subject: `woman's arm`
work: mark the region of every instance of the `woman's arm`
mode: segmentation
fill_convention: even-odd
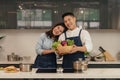
[[[50,50],[43,50],[42,52],[43,56],[44,54],[48,54],[56,51],[52,49]]]
[[[45,33],[43,34],[41,34],[38,41],[36,45],[36,48],[35,49],[37,54],[43,55],[44,54],[48,54],[53,52],[55,51],[51,49],[51,45],[50,44],[52,43],[50,39],[48,38],[47,37]]]

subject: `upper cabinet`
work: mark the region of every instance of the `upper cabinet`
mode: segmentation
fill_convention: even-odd
[[[0,29],[19,29],[23,28],[28,29],[37,29],[46,28],[50,28],[55,24],[62,21],[62,19],[61,17],[63,13],[68,12],[73,12],[75,15],[77,19],[77,23],[80,27],[81,26],[86,29],[120,29],[120,0],[0,0]]]
[[[4,0],[0,0],[0,29],[6,29],[11,28],[12,29],[16,28],[17,22],[16,23],[17,20],[16,15],[17,17],[16,10],[16,2],[14,1]]]

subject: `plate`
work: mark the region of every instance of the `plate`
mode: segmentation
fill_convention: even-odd
[[[5,73],[14,73],[19,72],[19,70],[11,71],[4,70]]]

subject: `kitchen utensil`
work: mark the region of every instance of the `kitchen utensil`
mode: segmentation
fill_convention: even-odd
[[[23,61],[30,61],[31,60],[31,56],[23,56]]]
[[[86,71],[88,67],[88,61],[82,61],[82,66],[81,67],[82,71]]]
[[[10,61],[17,61],[15,53],[11,53],[10,55],[7,55],[7,60]]]
[[[11,53],[10,55],[7,55],[7,60],[10,61],[18,61],[22,60],[22,58],[21,60],[19,55],[15,55],[15,53]]]
[[[100,46],[99,49],[103,54],[105,58],[105,61],[115,61],[115,60],[114,56],[113,58],[111,54]]]
[[[74,70],[78,71],[81,70],[82,63],[80,63],[82,62],[78,60],[74,62],[73,61],[73,66]]]
[[[73,63],[73,69],[77,71],[86,71],[88,67],[88,61],[84,60],[82,62],[82,59],[80,59],[74,62]]]
[[[57,69],[57,73],[62,73],[63,72],[63,68],[62,67],[58,67]]]
[[[24,72],[28,72],[32,71],[32,65],[28,63],[20,63],[19,67],[20,69],[20,71]]]
[[[104,61],[104,56],[96,56],[94,57],[95,61],[99,62]]]

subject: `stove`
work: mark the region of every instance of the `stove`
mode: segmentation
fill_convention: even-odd
[[[38,73],[81,73],[83,71],[76,71],[73,69],[64,69],[61,71],[59,70],[58,72],[58,69],[45,69],[41,68],[43,69],[39,69],[35,72]]]

